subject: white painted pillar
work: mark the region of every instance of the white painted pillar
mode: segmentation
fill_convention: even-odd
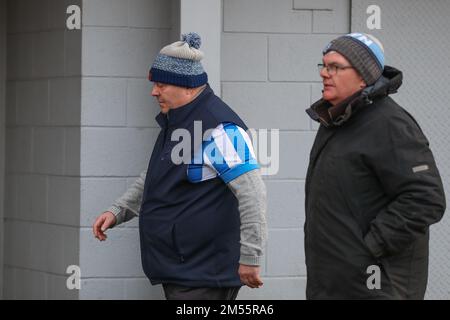
[[[201,36],[202,40],[201,50],[205,53],[205,58],[201,61],[208,75],[210,85],[216,95],[221,96],[221,75],[220,71],[221,61],[221,43],[222,9],[222,4],[221,0],[180,0],[180,33],[196,32]]]

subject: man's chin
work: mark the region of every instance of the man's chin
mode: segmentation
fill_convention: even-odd
[[[322,95],[323,100],[329,101],[333,99],[334,97],[333,95],[325,90]]]

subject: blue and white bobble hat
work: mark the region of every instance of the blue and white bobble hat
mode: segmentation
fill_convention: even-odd
[[[149,72],[149,80],[153,82],[157,82],[190,88],[200,87],[208,82],[208,78],[200,61],[204,56],[203,52],[199,50],[201,43],[201,37],[196,33],[182,34],[182,40],[173,43],[164,47],[157,56]]]
[[[372,35],[361,33],[352,33],[340,37],[331,41],[325,48],[323,52],[324,55],[332,51],[342,54],[359,73],[365,81],[367,85],[371,85],[379,79],[383,72],[385,64],[384,49],[380,41]]]

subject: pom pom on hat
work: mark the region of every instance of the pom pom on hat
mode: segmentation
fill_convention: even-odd
[[[190,47],[192,47],[196,49],[199,49],[201,45],[201,38],[197,33],[191,32],[193,33],[183,34],[182,37],[182,41],[187,43]]]

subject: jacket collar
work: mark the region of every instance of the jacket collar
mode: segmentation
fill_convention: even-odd
[[[313,104],[310,108],[306,110],[307,114],[314,120],[320,123],[326,127],[333,127],[340,126],[349,120],[351,116],[358,112],[363,107],[372,104],[373,100],[390,95],[397,92],[402,83],[402,72],[390,66],[386,66],[382,76],[372,85],[364,89],[357,92],[340,103],[334,106],[333,106],[327,101],[321,99]]]
[[[183,106],[179,107],[175,109],[170,109],[168,113],[164,114],[160,112],[155,118],[155,119],[161,128],[172,127],[176,127],[185,121],[189,116],[201,103],[206,96],[213,94],[213,90],[210,87],[208,83],[200,94],[193,100],[187,104]]]

